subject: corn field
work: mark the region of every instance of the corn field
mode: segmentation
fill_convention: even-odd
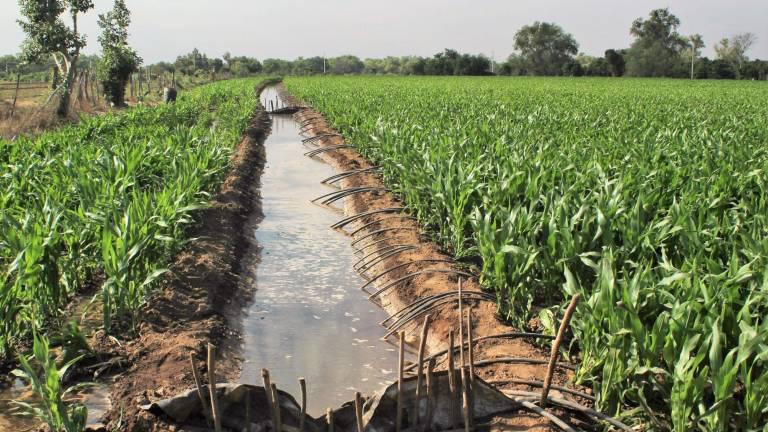
[[[132,109],[124,114],[88,118],[80,123],[30,139],[23,138],[13,142],[0,140],[0,337],[0,358],[11,356],[10,349],[21,339],[28,338],[32,328],[43,327],[57,318],[72,298],[94,279],[104,280],[97,297],[102,305],[104,326],[108,331],[115,322],[135,323],[137,313],[150,289],[164,272],[169,258],[186,242],[185,231],[194,221],[195,211],[204,207],[224,176],[233,149],[247,126],[258,103],[254,93],[255,79],[212,84],[184,94],[176,104]]]
[[[768,431],[768,85],[748,82],[690,82],[667,80],[327,77],[286,79],[287,89],[328,116],[331,123],[373,163],[381,166],[385,182],[398,194],[439,243],[467,262],[481,262],[482,285],[497,294],[500,313],[516,326],[527,329],[534,322],[552,334],[569,296],[578,292],[584,296],[572,323],[572,343],[565,353],[581,360],[577,381],[593,388],[600,409],[649,430]]]

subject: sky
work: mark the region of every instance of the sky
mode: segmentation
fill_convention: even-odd
[[[484,54],[501,61],[512,52],[514,35],[519,28],[535,21],[555,22],[574,36],[580,46],[580,51],[590,55],[602,55],[607,48],[627,48],[632,40],[628,29],[635,18],[647,16],[652,9],[667,7],[681,19],[681,34],[701,33],[706,44],[703,54],[712,58],[714,45],[722,38],[738,33],[754,32],[758,39],[748,57],[768,59],[768,0],[577,0],[393,0],[381,1],[357,0],[125,0],[132,12],[131,43],[147,63],[172,60],[196,47],[210,56],[218,57],[226,52],[262,59],[272,57],[291,59],[298,57],[356,55],[360,58],[411,55],[430,56],[446,48],[474,54]],[[24,36],[16,23],[19,13],[17,0],[0,0],[0,54],[17,53]],[[111,8],[112,0],[94,0],[97,8],[81,18],[81,28],[88,36],[89,45],[84,52],[91,54],[98,52],[96,15]]]

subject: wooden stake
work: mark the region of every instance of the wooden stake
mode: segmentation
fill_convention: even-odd
[[[471,386],[466,367],[461,367],[461,376],[463,395],[463,410],[464,426],[465,432],[469,432],[471,429],[471,424],[472,420],[470,410],[470,386]]]
[[[404,357],[405,335],[402,331],[399,334],[399,355],[398,374],[397,397],[396,428],[396,432],[400,432],[402,426],[403,394],[404,362]]]
[[[328,432],[334,432],[334,424],[333,411],[331,408],[327,408],[327,416],[326,416],[328,427]]]
[[[474,366],[473,343],[472,316],[472,307],[470,306],[467,313],[467,325],[468,347],[468,358],[469,366],[470,380],[474,380]]]
[[[282,430],[281,407],[279,399],[279,393],[275,383],[272,383],[271,386],[273,405],[273,409],[275,413],[276,424],[275,429],[276,432],[281,432]]]
[[[307,396],[306,383],[305,378],[301,377],[299,381],[301,392],[301,413],[299,425],[299,432],[303,432],[305,423],[306,412],[307,404]]]
[[[152,86],[151,85],[151,66],[148,66],[146,70],[147,74],[147,94],[151,94],[152,89],[151,91]]]
[[[464,317],[463,313],[462,284],[462,278],[459,278],[458,283],[458,299],[459,333],[460,363],[459,368],[463,368],[465,366],[464,351],[464,338],[463,323]]]
[[[355,408],[357,424],[357,432],[363,432],[364,428],[363,427],[363,404],[362,397],[360,392],[356,392],[355,397]]]
[[[430,315],[425,315],[421,333],[418,355],[417,374],[417,383],[415,395],[414,428],[419,425],[420,411],[420,402],[422,394],[423,374],[424,353],[430,322]]]
[[[218,403],[218,397],[216,389],[215,362],[215,346],[209,343],[208,346],[208,365],[209,389],[211,408],[215,432],[221,432],[221,421]]]
[[[269,407],[271,420],[272,420],[273,428],[275,428],[277,424],[277,420],[275,414],[274,407],[274,403],[272,395],[272,388],[269,371],[266,368],[261,370],[264,389],[266,394],[267,402]]]
[[[454,348],[454,331],[452,328],[449,332],[448,366],[448,370],[449,374],[448,378],[449,382],[450,402],[451,424],[454,428],[457,426],[458,418],[456,410],[457,392],[455,363],[453,350]]]
[[[20,84],[20,74],[21,73],[17,72],[16,83],[14,95],[11,109],[10,114],[10,118],[14,117],[18,96]]]
[[[431,425],[433,414],[433,405],[435,393],[435,384],[434,379],[433,372],[435,365],[435,358],[428,360],[426,378],[427,396],[426,394],[427,403],[426,418],[422,428],[425,432],[431,430]]]
[[[550,359],[542,391],[540,403],[541,408],[546,408],[548,399],[548,395],[552,381],[559,353],[559,348],[565,333],[568,327],[573,314],[580,298],[580,294],[576,293],[572,298],[560,326],[555,340],[552,346]]]
[[[193,376],[197,390],[198,396],[200,400],[202,408],[202,411],[210,427],[210,420],[211,422],[210,414],[204,393],[202,381],[194,358],[194,354],[190,353],[189,357],[192,370]]]

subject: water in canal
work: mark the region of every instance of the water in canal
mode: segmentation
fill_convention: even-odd
[[[274,115],[271,134],[266,141],[266,165],[261,181],[263,217],[254,233],[260,255],[255,273],[254,303],[249,307],[244,324],[244,363],[241,382],[261,385],[261,368],[269,369],[273,381],[281,388],[298,396],[298,376],[307,379],[309,412],[316,415],[353,399],[355,390],[370,394],[396,378],[397,353],[393,346],[380,340],[384,332],[378,323],[386,317],[384,311],[368,301],[366,296],[359,288],[364,281],[353,269],[356,258],[346,236],[329,227],[343,217],[341,213],[313,204],[309,201],[332,190],[319,182],[335,172],[326,163],[303,156],[308,149],[302,143],[298,125],[290,115]],[[273,87],[262,92],[262,103],[266,106],[278,96]]]

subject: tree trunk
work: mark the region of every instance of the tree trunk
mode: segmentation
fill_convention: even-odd
[[[77,57],[73,57],[70,61],[63,61],[67,68],[64,80],[62,92],[57,110],[57,114],[60,118],[64,118],[68,116],[70,106],[71,96],[75,82],[76,65]]]

